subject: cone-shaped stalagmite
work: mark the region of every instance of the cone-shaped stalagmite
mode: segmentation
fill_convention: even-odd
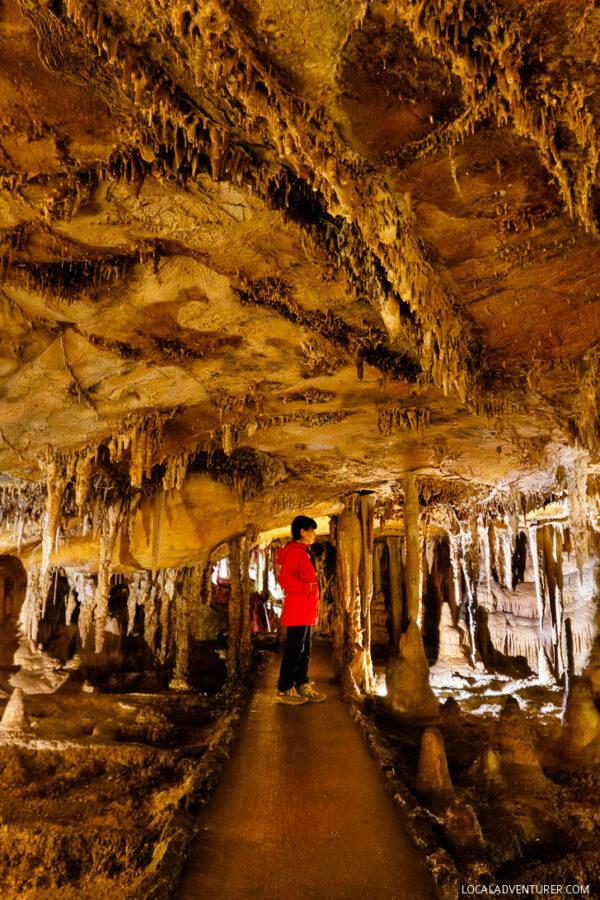
[[[565,697],[563,711],[563,724],[562,743],[570,751],[578,753],[587,749],[600,735],[600,713],[596,707],[593,698],[589,682],[580,677],[571,678],[568,691]]]
[[[505,778],[521,777],[532,778],[536,780],[544,778],[537,754],[532,740],[526,720],[517,700],[509,695],[501,712],[499,720],[492,732],[492,738],[498,746],[500,752],[502,773]]]
[[[4,710],[0,724],[0,728],[4,730],[20,730],[29,728],[29,721],[25,711],[23,696],[23,692],[21,688],[15,688],[10,697]]]
[[[452,792],[453,788],[449,773],[443,738],[438,728],[434,726],[428,726],[423,733],[419,758],[417,778],[415,784],[418,791],[422,793],[447,793]]]
[[[401,636],[399,644],[399,655],[390,658],[386,667],[387,703],[392,711],[406,717],[419,719],[423,718],[428,719],[438,716],[438,702],[429,683],[429,665],[425,652],[421,632],[416,622],[410,622],[407,631]]]

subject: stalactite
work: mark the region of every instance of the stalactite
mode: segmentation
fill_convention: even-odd
[[[539,623],[540,642],[543,642],[543,624],[545,608],[544,595],[544,587],[542,582],[539,561],[539,557],[540,551],[538,547],[537,532],[537,527],[533,525],[528,526],[529,544],[535,581],[536,599],[538,611]]]
[[[91,491],[91,483],[94,466],[97,462],[98,452],[98,447],[92,447],[78,454],[76,465],[75,496],[75,501],[81,515],[82,514],[88,501]]]
[[[95,632],[95,646],[97,654],[102,651],[104,644],[104,632],[108,611],[108,604],[112,566],[112,558],[121,522],[123,506],[123,498],[117,498],[107,507],[103,519],[100,536],[100,545],[98,565],[98,580],[96,590],[94,608]]]
[[[512,590],[512,565],[513,547],[511,539],[511,532],[507,524],[505,528],[499,529],[501,568],[502,571],[501,580],[505,588]]]
[[[460,560],[467,596],[467,612],[468,616],[467,623],[470,640],[470,650],[472,662],[475,666],[477,653],[476,628],[477,585],[479,580],[479,549],[477,537],[477,525],[474,521],[470,527],[459,522],[460,548]]]
[[[482,554],[486,579],[487,595],[491,598],[492,591],[491,552],[489,536],[489,529],[480,517],[477,524],[479,545]]]
[[[158,580],[160,603],[160,615],[161,637],[159,652],[159,660],[162,665],[167,661],[167,657],[171,640],[171,626],[173,615],[173,603],[176,592],[178,573],[177,568],[166,568],[161,570]]]
[[[51,584],[51,572],[43,572],[41,564],[35,564],[30,566],[27,579],[26,591],[19,618],[19,624],[23,634],[33,641],[37,641],[39,626],[42,616],[42,610]]]
[[[128,616],[127,627],[127,635],[131,635],[133,631],[135,622],[137,607],[140,606],[145,609],[147,600],[151,586],[151,581],[147,573],[143,572],[139,572],[134,574],[128,581],[128,586],[129,590],[127,604],[127,612]]]
[[[153,525],[152,536],[152,577],[155,578],[157,574],[160,549],[160,541],[162,520],[165,498],[165,493],[164,489],[159,488],[154,497]]]
[[[88,636],[91,626],[94,610],[96,590],[96,581],[95,577],[84,573],[67,570],[67,578],[70,586],[77,596],[77,602],[79,607],[78,624],[78,630],[82,646],[86,646]]]
[[[42,556],[40,577],[46,579],[50,564],[51,556],[55,546],[56,535],[60,519],[62,499],[67,481],[67,473],[65,461],[60,454],[52,453],[50,447],[48,447],[45,460],[46,468],[46,499],[45,512],[42,531]]]
[[[460,554],[461,550],[460,543],[460,532],[457,521],[452,528],[448,531],[450,559],[452,574],[454,613],[456,613],[462,601],[461,580],[461,569]]]
[[[562,595],[563,587],[562,564],[562,533],[558,527],[551,525],[545,525],[537,531],[542,538],[542,543],[544,567],[548,596],[552,630],[553,662],[555,673],[559,676],[565,668],[565,662],[563,650],[563,608]]]
[[[156,652],[156,635],[159,623],[158,604],[159,586],[156,580],[148,579],[147,583],[144,587],[144,640],[150,656],[154,659]]]

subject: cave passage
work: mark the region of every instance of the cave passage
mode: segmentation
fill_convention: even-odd
[[[230,759],[208,807],[198,816],[199,835],[191,845],[189,858],[174,896],[175,900],[193,900],[204,895],[219,900],[245,900],[268,896],[300,900],[304,897],[340,899],[358,896],[370,900],[428,900],[437,896],[434,884],[384,788],[380,774],[334,686],[330,642],[318,641],[313,645],[312,675],[319,687],[331,690],[326,701],[292,709],[276,702],[278,657],[272,660],[256,685],[233,744]]]
[[[174,896],[265,896],[277,897],[406,897],[523,894],[522,885],[559,887],[563,895],[600,896],[600,3],[593,0],[4,0],[0,4],[0,878],[2,900],[169,900]],[[284,633],[278,557],[299,514],[317,522],[313,556],[319,591],[315,670],[326,701],[287,709],[274,704],[274,680]]]

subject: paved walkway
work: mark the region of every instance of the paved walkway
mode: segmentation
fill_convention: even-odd
[[[385,791],[379,771],[344,706],[331,679],[331,661],[328,645],[315,642],[310,670],[317,688],[329,695],[324,703],[290,707],[275,702],[279,656],[272,660],[258,682],[235,737],[231,755],[208,806],[199,815],[200,832],[194,843],[176,895],[177,900],[307,900],[433,900],[437,895],[430,878],[403,827],[398,811]]]

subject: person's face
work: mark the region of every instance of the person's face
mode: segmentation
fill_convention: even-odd
[[[309,545],[314,543],[316,539],[316,532],[314,528],[310,528],[308,529],[300,529],[302,539],[305,543]]]

